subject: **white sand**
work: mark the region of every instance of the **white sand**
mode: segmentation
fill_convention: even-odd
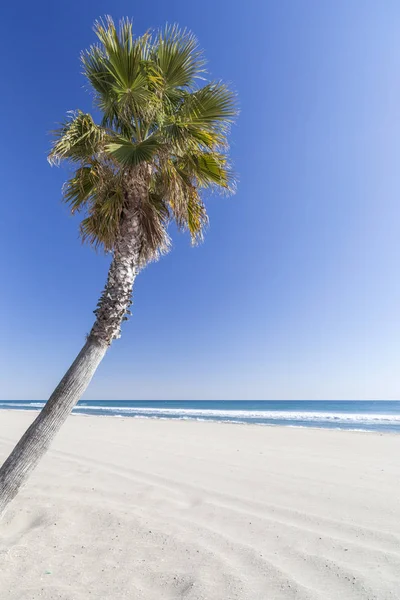
[[[86,417],[71,417],[50,451],[0,525],[0,600],[115,600],[126,599],[249,600],[332,599],[395,600],[400,599],[400,436],[206,423]],[[0,411],[0,461],[5,457],[34,414]]]

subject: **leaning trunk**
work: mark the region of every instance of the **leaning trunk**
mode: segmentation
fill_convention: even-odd
[[[107,347],[93,340],[88,340],[38,416],[25,433],[13,451],[0,470],[0,516],[8,504],[17,494],[19,489],[46,451],[54,437],[87,387],[98,365],[106,352]]]
[[[114,251],[113,259],[109,270],[107,282],[95,312],[97,318],[84,346],[40,413],[18,443],[0,470],[0,516],[46,452],[56,434],[86,389],[113,339],[120,337],[121,324],[129,311],[134,280],[139,270],[141,247],[141,227],[138,207],[143,193],[148,193],[144,183],[127,190],[126,204],[121,217],[120,232]]]

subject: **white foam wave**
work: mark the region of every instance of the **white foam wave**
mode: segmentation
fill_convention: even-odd
[[[93,411],[110,412],[129,415],[160,417],[190,418],[241,419],[250,420],[297,421],[333,422],[352,423],[356,422],[363,423],[375,423],[400,424],[400,414],[355,413],[296,411],[259,411],[239,410],[171,408],[139,407],[109,406],[93,405],[81,405],[73,409],[86,412]]]
[[[14,409],[23,408],[42,408],[45,404],[45,402],[25,402],[27,403],[14,402],[10,401],[8,402],[4,401],[6,402],[0,402],[0,408],[10,408]]]
[[[189,420],[221,420],[233,422],[254,422],[267,421],[271,423],[285,422],[294,423],[307,423],[339,425],[377,425],[400,425],[400,414],[359,413],[305,411],[271,410],[237,410],[186,408],[148,407],[132,407],[116,404],[112,406],[80,404],[72,412],[88,414],[92,413],[111,414],[115,416],[132,416],[146,418],[159,418],[166,419],[171,418]],[[20,403],[9,401],[4,401],[0,403],[0,408],[19,409],[39,409],[44,406],[45,402],[28,402]]]

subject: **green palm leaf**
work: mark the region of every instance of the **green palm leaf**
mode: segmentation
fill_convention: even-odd
[[[192,239],[192,243],[195,244],[201,242],[203,238],[203,234],[204,230],[208,224],[208,217],[205,206],[196,190],[194,188],[188,196],[187,209],[187,225]]]
[[[233,187],[233,175],[227,163],[227,159],[224,154],[215,152],[204,152],[187,156],[186,161],[186,169],[196,178],[198,187],[208,187],[214,185],[220,186],[228,190]]]
[[[148,46],[149,35],[134,39],[132,33],[132,24],[128,19],[121,20],[119,32],[117,30],[111,17],[107,17],[104,21],[96,21],[95,26],[95,31],[102,45],[94,45],[81,55],[84,72],[97,93],[97,104],[104,114],[103,123],[108,126],[116,126],[121,133],[131,133],[129,125],[143,106],[151,102],[151,97],[144,63],[149,51]]]
[[[95,192],[96,186],[96,178],[93,169],[90,167],[82,167],[77,169],[73,177],[68,180],[65,185],[63,194],[64,200],[70,207],[72,213],[81,209],[89,200]]]
[[[180,30],[176,24],[165,28],[158,36],[155,54],[155,61],[159,68],[168,89],[170,90],[175,87],[181,88],[190,86],[203,72],[203,67],[205,63],[202,53],[198,48],[198,43],[196,37],[186,30]]]
[[[190,94],[183,94],[180,106],[169,119],[166,125],[166,134],[172,143],[176,144],[179,149],[189,148],[204,147],[210,150],[227,145],[227,132],[237,113],[235,95],[226,85],[214,81],[201,89]]]
[[[191,94],[186,95],[178,114],[183,124],[199,126],[207,130],[214,129],[221,126],[225,128],[228,124],[232,122],[237,114],[236,101],[235,94],[224,84],[220,82],[214,82],[206,85],[199,90]]]
[[[108,144],[105,147],[106,152],[116,160],[121,165],[125,167],[132,167],[144,162],[150,162],[160,146],[159,142],[154,138],[150,137],[141,142],[133,143],[128,140],[120,138],[119,140]]]
[[[79,111],[69,113],[69,116],[59,129],[55,131],[55,141],[48,157],[50,163],[54,164],[63,159],[68,159],[72,161],[80,161],[85,159],[100,151],[103,143],[106,138],[106,132],[102,128],[95,124],[91,115]]]

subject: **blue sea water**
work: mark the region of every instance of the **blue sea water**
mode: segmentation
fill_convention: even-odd
[[[122,417],[191,420],[211,421],[265,425],[291,426],[400,433],[400,401],[116,401],[92,401],[80,401],[73,412],[78,414]],[[0,401],[0,409],[39,410],[45,402],[22,400],[20,401]]]

